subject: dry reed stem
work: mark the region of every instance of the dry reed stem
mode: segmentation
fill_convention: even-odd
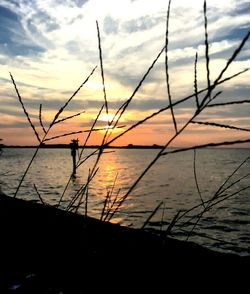
[[[177,125],[176,121],[172,104],[172,97],[170,87],[169,69],[168,62],[168,55],[169,33],[169,22],[170,16],[171,0],[169,0],[167,13],[166,24],[165,44],[165,66],[166,80],[167,90],[169,101],[169,105],[173,122],[174,127],[176,134],[177,132]]]
[[[118,199],[121,189],[118,189],[118,190],[109,208],[108,209],[104,218],[104,221],[108,220],[110,215],[112,211],[114,206],[117,205],[118,202],[119,204]]]
[[[152,212],[143,224],[141,228],[142,229],[144,229],[150,221],[152,218],[157,212],[162,205],[163,203],[163,201],[161,201]]]
[[[88,130],[78,131],[62,134],[44,139],[43,142],[49,141],[60,138],[68,136],[70,136],[78,134],[89,133],[101,131],[105,131],[108,129],[105,127],[101,128],[91,129]],[[124,125],[120,125],[122,126],[116,126],[116,129],[123,128],[126,126]]]
[[[191,121],[193,121],[197,116],[205,107],[207,105],[204,105],[203,109],[201,109],[199,113],[196,112],[172,137],[171,139],[166,142],[166,143],[162,148],[157,154],[155,157],[148,165],[139,176],[131,186],[127,192],[125,194],[121,200],[119,204],[111,215],[110,218],[110,220],[119,209],[124,202],[130,194],[138,184],[141,180],[151,168],[158,160],[163,154],[165,149],[185,130],[189,125]],[[209,103],[210,101],[206,102]]]
[[[47,134],[47,132],[44,127],[42,119],[42,104],[40,104],[39,109],[39,119],[40,125],[45,135]]]
[[[211,104],[206,107],[210,108],[213,107],[225,106],[239,104],[250,103],[250,100],[242,100],[238,101],[234,101],[221,103],[217,103]]]
[[[33,130],[36,137],[39,143],[41,143],[41,140],[35,127],[33,124],[27,111],[22,100],[22,98],[20,94],[15,81],[11,73],[10,72],[10,76],[15,89],[17,95],[20,103],[22,106],[23,110],[30,125]]]
[[[192,121],[192,124],[196,124],[205,125],[218,127],[222,128],[226,128],[235,130],[242,131],[250,132],[250,129],[242,128],[229,125],[216,123],[212,122],[208,122],[196,121]]]
[[[194,71],[194,89],[196,104],[197,111],[199,111],[200,106],[199,105],[198,90],[197,72],[197,65],[198,59],[198,55],[197,51],[195,56]]]
[[[250,161],[250,156],[248,157],[247,157],[244,161],[240,163],[236,169],[229,175],[225,181],[219,188],[214,195],[214,199],[219,193],[220,195],[220,193],[222,189],[227,183],[234,175],[249,159]]]
[[[214,82],[213,85],[210,86],[210,89],[208,89],[208,93],[207,94],[203,99],[201,103],[200,107],[203,107],[207,99],[210,95],[210,94],[217,85],[218,85],[222,78],[225,72],[226,72],[230,65],[236,58],[242,49],[249,38],[250,36],[250,31],[249,31],[242,40],[239,45],[233,53],[231,57],[228,60],[224,68],[223,68],[218,76]],[[248,70],[247,68],[246,71]]]
[[[205,54],[206,64],[207,82],[207,86],[209,93],[208,98],[211,99],[211,93],[210,90],[209,92],[211,83],[210,80],[210,69],[209,65],[210,61],[209,52],[208,32],[207,27],[208,24],[207,19],[207,7],[206,0],[204,0],[203,13],[204,11],[204,20],[205,38]]]
[[[106,219],[106,215],[108,214],[109,208],[109,206],[108,208],[110,202],[112,198],[114,189],[115,187],[118,175],[118,172],[116,175],[113,183],[110,190],[107,191],[107,194],[105,198],[103,207],[101,215],[100,220]],[[105,215],[106,208],[106,206],[107,208],[108,206],[106,214]]]
[[[108,116],[109,112],[107,97],[106,93],[105,80],[104,74],[103,61],[102,55],[101,40],[100,32],[99,28],[98,21],[96,21],[97,33],[98,40],[99,56],[101,71],[102,83],[103,87],[103,91],[105,107],[106,112],[108,120],[108,125],[110,124]]]
[[[239,144],[249,143],[250,141],[250,139],[247,139],[243,140],[238,140],[226,141],[214,143],[210,143],[198,145],[196,145],[189,147],[182,148],[174,150],[168,151],[162,153],[161,156],[165,156],[171,154],[178,153],[191,150],[197,149],[201,149],[209,147],[214,147],[225,146]]]
[[[170,235],[174,226],[175,226],[178,219],[179,215],[181,212],[182,211],[178,211],[177,213],[173,218],[167,228],[165,232],[164,233],[165,237],[166,236]]]
[[[35,184],[33,185],[36,192],[39,198],[39,199],[43,205],[47,205],[46,204],[41,196],[41,195],[38,190]]]
[[[201,202],[204,208],[205,208],[204,201],[202,197],[202,196],[199,186],[197,177],[196,168],[196,149],[192,150],[194,151],[193,164],[193,169],[195,182],[196,188],[198,192]]]
[[[84,194],[86,194],[85,203],[86,205],[88,196],[89,183],[95,176],[98,170],[98,164],[105,147],[109,145],[125,134],[141,124],[162,112],[170,109],[173,117],[173,122],[176,132],[174,136],[169,140],[132,185],[127,193],[118,200],[119,190],[112,204],[108,209],[106,214],[103,220],[109,219],[110,220],[143,177],[150,169],[160,157],[170,154],[190,150],[195,150],[201,148],[236,144],[241,143],[250,142],[250,139],[242,140],[236,140],[216,143],[212,142],[207,144],[198,145],[169,152],[164,150],[192,123],[195,123],[194,119],[207,107],[211,107],[234,104],[245,103],[249,103],[248,100],[233,102],[210,104],[210,101],[214,100],[221,92],[216,93],[212,99],[211,95],[214,89],[219,85],[247,71],[248,69],[244,70],[222,80],[224,74],[230,65],[235,59],[244,46],[249,37],[250,32],[244,37],[239,45],[228,60],[227,63],[213,83],[211,83],[210,76],[209,61],[209,47],[207,27],[207,12],[206,1],[204,1],[204,7],[203,11],[204,15],[205,39],[205,52],[207,76],[207,88],[199,91],[197,85],[197,61],[198,57],[196,55],[195,68],[195,90],[193,94],[182,99],[172,103],[171,98],[169,78],[168,67],[168,32],[170,9],[171,0],[169,0],[166,29],[166,36],[165,45],[142,78],[129,99],[121,105],[110,125],[114,122],[114,126],[116,127],[123,114],[153,67],[164,50],[166,54],[165,62],[166,72],[166,77],[169,99],[169,105],[157,111],[137,122],[122,133],[106,142],[109,130],[106,130],[102,143],[98,150],[99,150],[98,156],[93,167],[89,172],[87,183],[84,184],[73,198],[67,208],[67,210],[74,209],[74,204],[78,199],[78,206],[76,206],[76,212],[81,205]],[[173,110],[175,106],[179,105],[195,96],[197,109],[196,113],[184,124],[178,131]],[[218,192],[217,202],[213,199],[208,201],[204,201],[196,207],[206,206],[203,211],[198,216],[198,220],[194,226],[198,223],[203,214],[217,203],[226,199],[239,192],[249,188],[249,186],[245,187],[230,195],[220,195],[223,193],[244,178],[242,178]],[[40,143],[52,138],[45,139],[46,135],[53,125],[63,120],[58,120],[60,115],[74,96],[75,96],[83,85],[94,72],[95,67],[92,72],[65,104],[56,114],[45,135],[41,141],[34,127],[34,131]],[[108,115],[108,103],[106,95],[105,83],[103,65],[100,33],[98,23],[96,22],[97,28],[98,42],[104,98],[106,112]],[[29,121],[29,116],[25,109],[13,78],[11,75],[16,91],[25,113]],[[206,92],[200,104],[198,100],[198,95],[206,91]],[[110,200],[110,193],[107,194],[107,202],[104,207],[104,211]],[[174,220],[172,226],[180,219],[179,212]],[[95,130],[93,126],[89,132],[89,136]],[[38,151],[38,147],[31,161],[32,162]],[[116,205],[115,209],[111,212],[114,205]],[[60,137],[69,134],[65,134],[57,137]],[[75,134],[79,132],[74,132],[70,134]],[[222,125],[223,128],[228,125]],[[33,125],[30,120],[31,127]],[[27,169],[24,176],[27,174]],[[191,230],[190,234],[194,233]],[[82,160],[78,166],[83,162]],[[96,154],[96,152],[91,155]]]
[[[87,77],[84,81],[77,89],[72,95],[66,102],[59,110],[56,114],[49,127],[49,129],[55,124],[60,115],[68,105],[71,101],[77,94],[83,86],[87,83],[89,79],[94,73],[97,67],[98,66],[94,67],[90,74]]]
[[[189,209],[185,211],[177,218],[175,218],[175,224],[180,221],[183,217],[187,215],[194,210],[203,206],[203,211],[202,211],[197,214],[190,216],[188,220],[181,224],[181,226],[184,226],[189,224],[192,220],[197,218],[196,222],[194,226],[189,235],[189,236],[192,234],[195,227],[196,226],[203,215],[203,214],[209,210],[214,206],[219,203],[241,192],[250,188],[250,186],[247,186],[233,193],[234,194],[227,195],[221,194],[223,193],[241,181],[249,176],[250,174],[245,175],[242,177],[238,179],[226,187],[226,188],[222,189],[226,184],[235,174],[250,158],[250,157],[247,157],[240,165],[236,167],[232,173],[228,176],[226,180],[219,188],[214,194],[211,198],[205,201],[201,204],[196,205]],[[217,202],[214,201],[217,200]]]
[[[64,105],[56,114],[49,127],[45,133],[41,141],[37,132],[35,128],[31,121],[28,113],[26,110],[21,97],[18,90],[17,86],[11,73],[10,74],[11,79],[16,91],[20,104],[21,104],[25,114],[37,138],[40,143],[37,147],[25,171],[21,179],[13,196],[15,199],[23,182],[35,158],[40,148],[45,141],[46,137],[60,115],[68,105],[70,102],[76,95],[79,92],[83,85],[85,85],[94,72],[96,68],[96,66],[85,80],[73,94]],[[41,109],[40,112],[41,114]]]
[[[163,52],[164,52],[165,46],[164,46],[153,61],[149,68],[147,70],[129,98],[128,98],[126,102],[123,103],[117,111],[114,117],[115,119],[118,115],[118,117],[114,125],[114,127],[118,124],[121,118],[129,105],[134,97],[153,68],[155,64],[158,60]],[[125,132],[121,134],[121,135],[114,138],[107,143],[105,144],[107,145],[111,144],[113,142],[128,131],[130,130],[130,129]]]
[[[105,146],[107,146],[114,142],[121,137],[130,131],[144,123],[149,120],[153,118],[161,113],[170,109],[170,108],[169,104],[168,106],[162,108],[155,112],[154,112],[143,119],[130,126],[129,128],[125,130],[121,133],[116,136],[106,143]],[[217,85],[220,85],[242,74],[247,72],[250,69],[245,69],[220,81],[219,81]],[[172,103],[173,108],[174,107],[191,99],[196,96],[194,95],[196,94],[191,94],[177,101]],[[197,92],[200,94],[208,90],[209,89],[205,88]],[[216,104],[214,104],[210,105],[210,108],[211,107]],[[208,104],[206,107],[209,107],[209,106]],[[221,106],[220,104],[217,105]]]
[[[59,120],[55,121],[54,125],[65,121],[76,117],[81,115],[81,114],[85,113],[85,111],[81,111],[81,112],[75,114],[64,118]]]
[[[216,93],[214,97],[211,100],[211,94],[213,90],[217,87],[219,82],[221,82],[221,79],[223,75],[229,66],[237,56],[243,47],[249,37],[249,34],[247,34],[240,44],[229,59],[226,66],[225,66],[219,74],[212,86],[210,85],[207,90],[207,92],[204,97],[200,105],[200,107],[199,111],[194,114],[181,128],[181,129],[177,131],[173,137],[169,140],[167,142],[160,151],[144,170],[135,181],[131,186],[129,189],[121,199],[119,203],[115,209],[110,216],[109,220],[113,217],[115,213],[119,210],[123,203],[145,175],[158,160],[162,155],[166,155],[169,153],[164,153],[164,151],[190,124],[206,107],[209,103],[217,97],[221,92]],[[113,141],[115,138],[109,142],[109,143]],[[224,145],[226,145],[226,142],[224,142]],[[228,80],[228,78],[225,79]],[[213,144],[215,143],[210,143]]]

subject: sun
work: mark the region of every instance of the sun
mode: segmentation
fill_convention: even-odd
[[[116,133],[121,132],[122,128],[121,126],[115,127],[115,128],[113,127],[115,120],[114,122],[115,115],[111,113],[101,113],[99,117],[99,121],[104,122],[107,124],[101,128],[103,128],[104,129],[100,132],[106,132],[107,130],[111,131],[109,132],[113,134]],[[108,124],[112,122],[113,121],[113,124],[111,125]]]
[[[101,115],[100,113],[99,120],[102,121],[103,121],[107,123],[112,121],[115,117],[115,115],[110,113],[106,114],[108,113],[102,113]]]

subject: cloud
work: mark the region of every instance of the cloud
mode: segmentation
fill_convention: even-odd
[[[107,16],[106,16],[104,20],[103,27],[104,31],[107,35],[112,34],[117,34],[119,30],[119,21],[112,18],[113,17]]]
[[[89,1],[90,0],[73,0],[73,2],[74,2],[76,6],[80,8],[81,7]]]
[[[82,77],[86,77],[94,66],[99,64],[99,55],[95,20],[99,22],[105,79],[110,109],[117,109],[131,94],[165,43],[167,1],[163,0],[152,1],[138,0],[134,1],[128,0],[87,0],[31,0],[0,0],[0,79],[2,89],[0,99],[0,113],[18,115],[18,102],[12,85],[6,77],[10,70],[15,75],[28,110],[36,117],[40,102],[44,107],[44,112],[55,111],[70,97]],[[194,56],[197,51],[199,55],[198,66],[198,84],[200,89],[206,86],[203,0],[176,0],[172,2],[169,27],[169,46],[168,57],[172,96],[174,101],[192,93],[193,89]],[[214,80],[238,45],[241,39],[249,29],[250,1],[240,0],[208,0],[207,5],[211,80]],[[136,111],[143,114],[164,107],[168,101],[166,88],[165,59],[163,53],[128,108],[136,116]],[[103,104],[100,65],[95,74],[81,92],[70,104],[68,111],[72,112],[86,109],[92,113]],[[249,72],[226,85],[219,86],[225,92],[217,101],[228,101],[238,99],[247,99],[249,95]],[[247,43],[234,64],[230,66],[228,75],[249,67],[250,49],[250,42]],[[245,116],[244,110],[236,107],[212,114],[213,119],[220,115],[224,118]],[[177,107],[176,111],[180,114],[181,109],[190,113],[194,106],[194,99]]]
[[[0,128],[3,129],[12,129],[27,128],[28,125],[29,127],[28,123],[24,122],[12,122],[8,123],[5,124],[1,123],[0,124]]]
[[[241,2],[236,5],[235,9],[229,13],[233,16],[242,15],[250,14],[250,4],[248,0],[247,1],[243,1],[241,4]]]
[[[0,6],[0,29],[1,27],[0,42],[1,46],[0,52],[3,54],[15,56],[18,55],[26,56],[27,55],[34,55],[43,52],[44,50],[43,48],[32,41],[26,33],[23,27],[17,14],[7,8]]]
[[[144,31],[152,29],[153,27],[163,20],[162,17],[154,17],[147,15],[146,16],[135,19],[130,20],[123,23],[121,29],[130,34],[130,33],[134,33],[140,31]]]

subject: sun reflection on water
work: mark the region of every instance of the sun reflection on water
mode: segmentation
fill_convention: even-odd
[[[186,153],[181,156],[176,156],[165,158],[155,165],[132,192],[111,221],[125,225],[133,225],[133,227],[140,227],[160,202],[164,200],[164,220],[169,221],[176,215],[176,211],[190,208],[199,202],[199,198],[193,177],[193,153]],[[89,216],[100,218],[108,192],[112,194],[111,201],[107,206],[109,210],[116,196],[123,197],[134,182],[155,155],[156,150],[114,149],[107,149],[98,164],[99,170],[89,185],[87,205]],[[39,156],[23,184],[18,197],[40,202],[32,184],[36,185],[44,201],[52,205],[57,204],[65,187],[72,171],[72,161],[69,150],[59,149],[44,150],[40,151]],[[209,149],[198,152],[197,164],[198,178],[202,195],[206,201],[217,188],[242,160],[249,156],[249,149],[238,150],[234,149]],[[229,224],[234,230],[227,236],[231,241],[235,240],[246,247],[249,239],[248,226],[240,226],[246,223],[249,210],[248,194],[243,191],[239,197],[231,199],[231,207],[229,201],[222,204],[224,209],[214,209],[202,225],[206,225],[213,220],[222,228],[228,229]],[[5,149],[5,156],[1,158],[1,169],[9,172],[1,176],[0,183],[4,192],[9,195],[13,195],[19,180],[33,153],[32,149]],[[86,183],[89,173],[96,161],[96,156],[92,156],[77,171],[76,178],[70,181],[67,192],[62,203],[64,208],[80,188]],[[152,226],[157,226],[163,214],[159,213],[153,219]],[[238,172],[243,175],[248,173],[249,165],[245,164]],[[248,185],[248,177],[238,183],[238,188]],[[85,213],[85,194],[82,205],[78,212]],[[242,232],[242,240],[236,239],[239,228]],[[86,148],[84,156],[88,156],[94,150]],[[214,228],[206,228],[211,235],[215,235]],[[223,230],[217,229],[216,234],[224,234]]]

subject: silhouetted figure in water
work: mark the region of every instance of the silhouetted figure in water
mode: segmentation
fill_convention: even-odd
[[[2,151],[3,144],[0,144],[0,156],[2,154],[3,150]],[[1,137],[0,140],[1,141],[2,141]]]
[[[78,150],[78,144],[79,140],[78,139],[75,139],[71,140],[70,146],[71,150],[71,154],[73,162],[73,175],[77,174],[76,173],[76,150]]]

